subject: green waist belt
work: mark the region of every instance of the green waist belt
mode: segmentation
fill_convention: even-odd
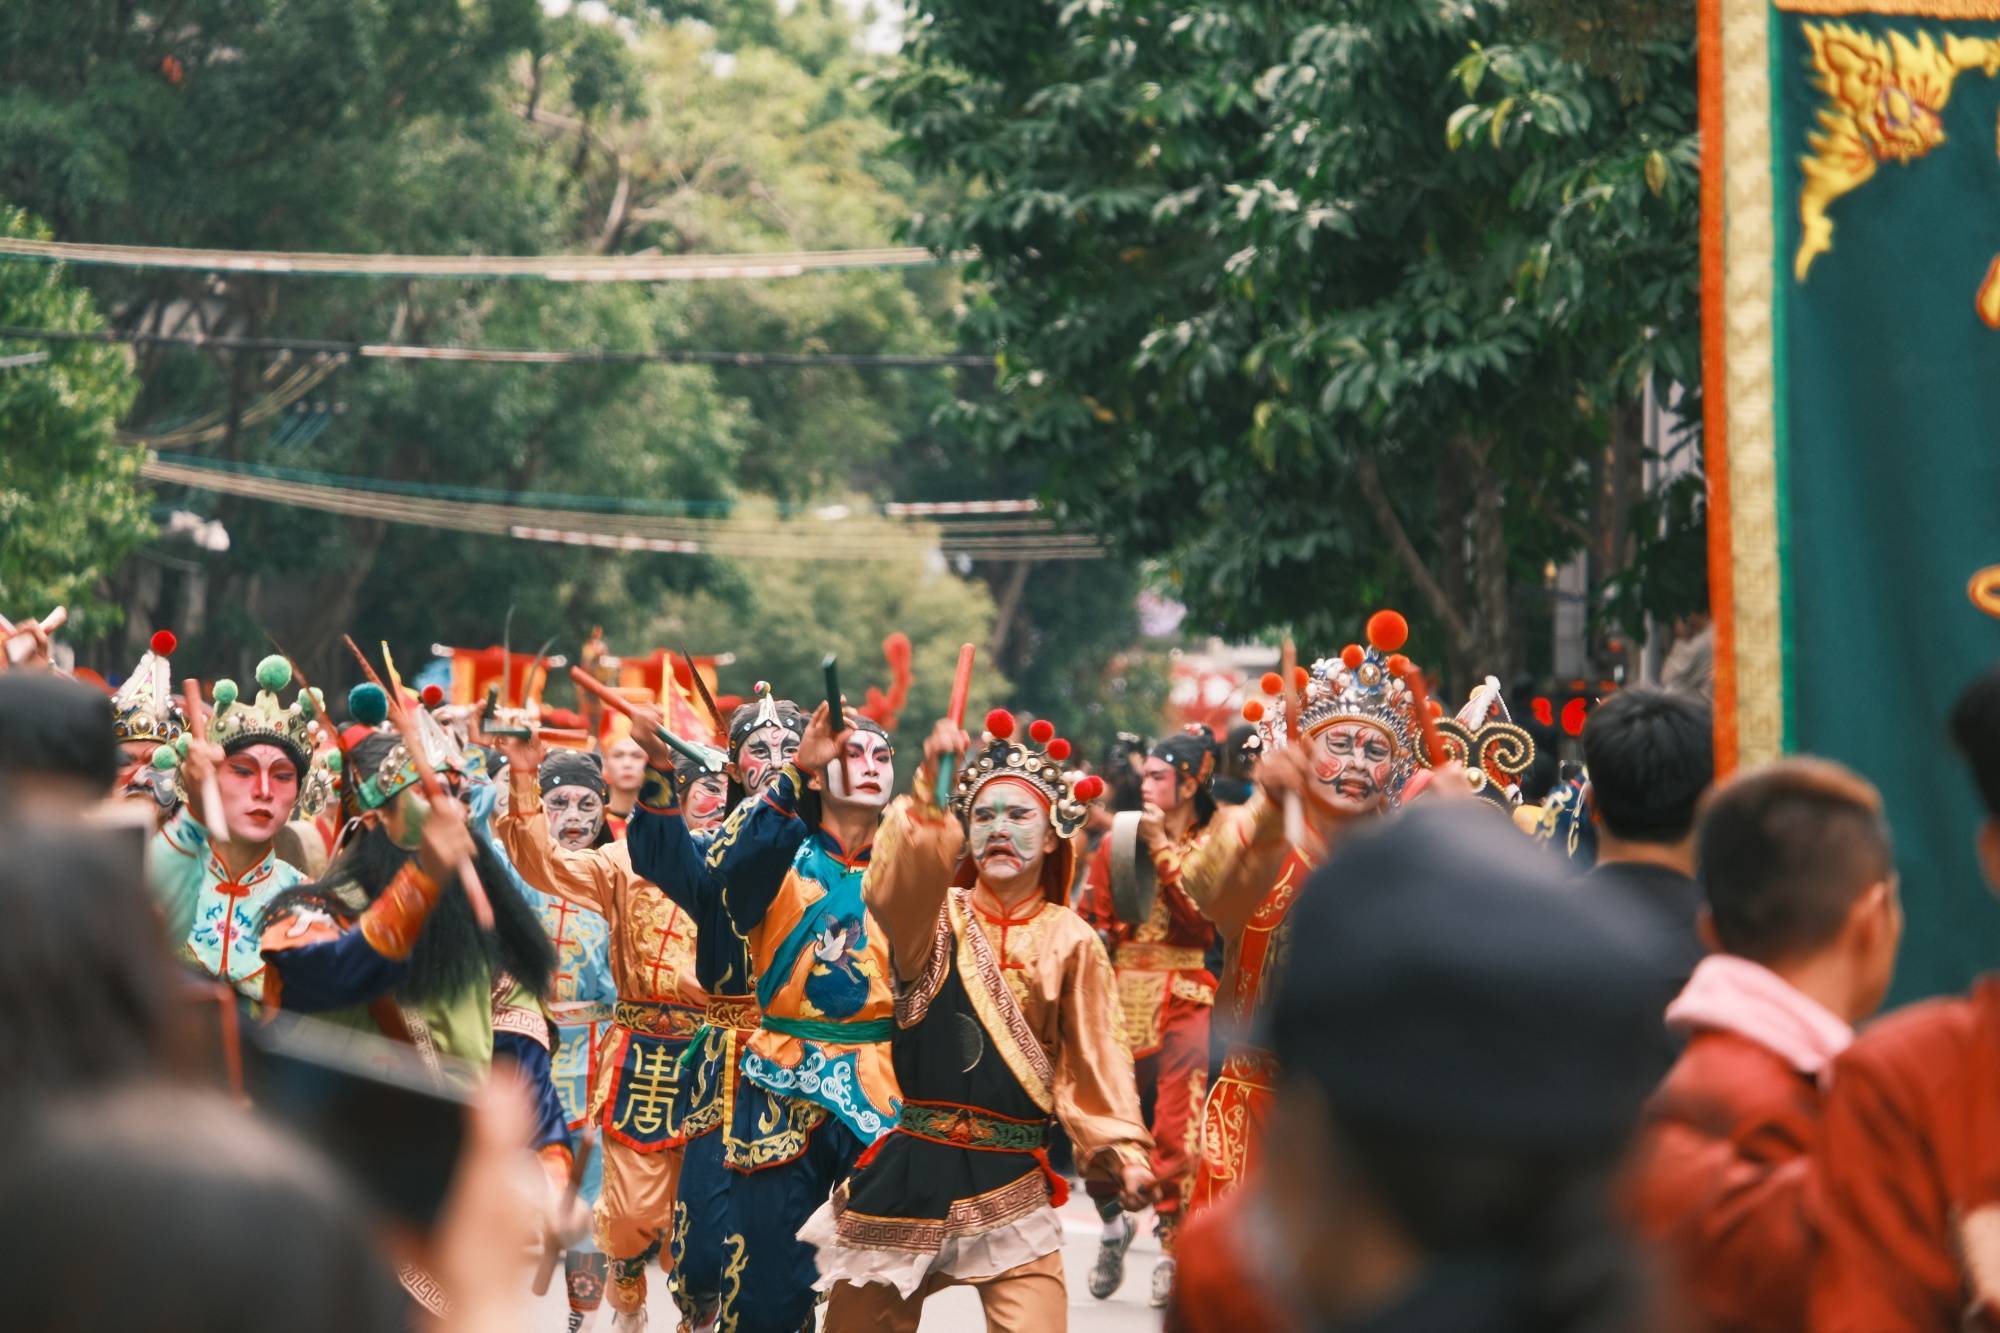
[[[767,1013],[762,1016],[761,1029],[809,1041],[854,1045],[883,1042],[891,1039],[895,1030],[893,1018],[844,1022],[786,1018]]]

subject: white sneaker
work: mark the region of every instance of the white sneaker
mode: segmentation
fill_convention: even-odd
[[[1131,1215],[1125,1214],[1120,1217],[1121,1227],[1119,1239],[1102,1238],[1098,1255],[1088,1280],[1088,1288],[1092,1296],[1100,1300],[1109,1299],[1123,1282],[1125,1257],[1137,1233],[1137,1223]]]
[[[634,1311],[613,1311],[611,1323],[611,1333],[647,1333],[647,1324],[645,1308]]]
[[[1175,1259],[1170,1256],[1159,1259],[1151,1276],[1150,1304],[1154,1309],[1167,1307],[1172,1295],[1176,1266]]]

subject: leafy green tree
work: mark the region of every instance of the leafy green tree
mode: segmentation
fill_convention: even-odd
[[[104,595],[109,574],[153,532],[144,497],[135,486],[140,455],[118,443],[114,428],[137,390],[126,351],[121,347],[81,342],[49,346],[0,339],[0,357],[47,350],[45,363],[0,369],[0,507],[0,605],[11,618],[39,616],[59,604],[69,607],[73,632],[96,633],[118,622],[116,608]],[[103,327],[93,300],[60,266],[0,265],[0,324],[84,331]],[[48,229],[17,208],[0,208],[0,236],[48,240]]]
[[[1384,600],[1400,603],[1419,625],[1412,651],[1456,676],[1521,667],[1546,565],[1601,540],[1611,571],[1627,564],[1640,384],[1693,379],[1694,161],[1690,52],[1664,43],[1647,48],[1649,100],[1623,99],[1615,82],[1564,62],[1493,2],[1418,9],[1384,0],[1221,0],[1177,10],[1084,1],[1040,8],[926,0],[885,103],[921,173],[962,183],[960,196],[917,219],[913,234],[939,250],[978,249],[964,336],[1002,351],[998,394],[961,402],[952,421],[995,457],[1037,471],[1062,515],[1159,564],[1198,624],[1240,634],[1288,623],[1308,642],[1338,645]]]

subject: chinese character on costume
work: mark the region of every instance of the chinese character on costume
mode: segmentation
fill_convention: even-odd
[[[595,1240],[609,1258],[614,1329],[645,1327],[646,1265],[660,1255],[673,1214],[686,1130],[681,1058],[705,1016],[707,999],[695,979],[694,926],[686,913],[633,871],[630,845],[602,837],[606,784],[593,756],[557,749],[535,766],[531,747],[521,746],[508,766],[510,796],[506,813],[494,819],[493,832],[523,878],[539,892],[542,920],[558,948],[555,1007],[568,1046],[572,1013],[591,1055],[571,1058],[557,1070],[572,1128],[595,1121],[603,1144],[602,1191],[595,1196]],[[577,1285],[604,1284],[604,1271],[593,1264],[572,1265],[572,1310],[579,1309]],[[560,833],[549,812],[558,806],[569,816]],[[594,807],[594,820],[571,813]]]
[[[1101,841],[1090,863],[1083,915],[1110,945],[1124,1027],[1140,1089],[1152,1091],[1152,1170],[1162,1194],[1154,1209],[1164,1254],[1154,1277],[1153,1303],[1164,1304],[1171,1286],[1173,1243],[1185,1199],[1192,1186],[1210,1055],[1210,1016],[1217,988],[1208,955],[1216,939],[1215,927],[1181,887],[1181,864],[1202,844],[1217,807],[1208,787],[1216,767],[1217,746],[1205,728],[1196,728],[1153,745],[1145,762],[1142,779],[1147,804],[1161,814],[1138,825],[1145,838],[1135,852],[1150,859],[1154,889],[1149,911],[1136,923],[1120,916],[1114,891],[1114,855],[1124,854],[1109,836]],[[1116,1183],[1100,1179],[1089,1182],[1089,1191],[1109,1227],[1090,1281],[1093,1296],[1108,1299],[1122,1282],[1124,1255],[1137,1227],[1118,1205]]]
[[[716,1194],[693,1198],[687,1225],[691,1244],[704,1224],[696,1209],[720,1211],[721,1324],[748,1333],[792,1333],[807,1321],[814,1305],[812,1249],[797,1239],[798,1230],[866,1147],[893,1126],[899,1101],[885,1043],[892,1027],[886,946],[864,908],[860,886],[879,816],[893,782],[893,754],[881,726],[855,713],[845,755],[834,756],[821,721],[827,778],[807,777],[793,761],[813,729],[760,684],[759,698],[730,720],[741,781],[757,794],[737,805],[702,857],[680,820],[655,806],[669,780],[659,755],[629,832],[635,868],[687,903],[696,920],[704,980],[714,968],[727,1039],[708,1038],[698,1059],[698,1098],[713,1098],[718,1142],[703,1154],[723,1167]],[[744,957],[701,948],[712,938],[739,941]],[[736,998],[755,979],[748,1006]]]
[[[1068,748],[1042,720],[1019,740],[1012,715],[995,710],[984,739],[963,758],[947,812],[936,807],[932,762],[888,814],[865,885],[869,907],[888,934],[896,972],[893,1060],[904,1102],[897,1129],[872,1147],[800,1234],[818,1247],[819,1285],[830,1290],[827,1330],[915,1329],[926,1296],[944,1287],[969,1283],[979,1294],[989,1327],[1000,1330],[1058,1330],[1067,1323],[1059,1207],[1068,1190],[1049,1164],[1045,1146],[1055,1120],[1067,1130],[1086,1178],[1114,1180],[1132,1208],[1151,1194],[1150,1142],[1120,1027],[1114,973],[1097,934],[1066,903],[1076,836],[1103,782],[1088,776],[1073,784],[1061,765]],[[928,760],[965,743],[955,727],[942,722],[927,749]]]

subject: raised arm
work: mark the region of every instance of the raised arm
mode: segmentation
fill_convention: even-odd
[[[886,931],[893,966],[899,980],[910,981],[920,975],[931,952],[940,911],[962,851],[963,834],[957,821],[917,795],[904,795],[891,804],[877,834],[862,891],[869,913]],[[928,790],[920,780],[919,791]]]
[[[721,879],[706,862],[707,844],[688,830],[682,818],[671,775],[663,769],[649,765],[633,815],[627,826],[625,843],[635,873],[659,887],[673,903],[698,920],[706,919],[707,905],[720,895]]]
[[[1289,849],[1283,837],[1282,811],[1275,801],[1259,790],[1247,803],[1217,814],[1204,841],[1178,864],[1178,886],[1191,903],[1230,939],[1242,931],[1276,877]]]
[[[720,880],[723,905],[736,929],[746,935],[761,923],[784,884],[799,849],[809,832],[796,804],[804,785],[803,775],[789,762],[763,794],[743,802],[730,816],[706,854],[708,870]]]
[[[509,765],[510,798],[508,811],[492,821],[492,832],[499,845],[522,878],[533,887],[609,917],[616,913],[615,889],[620,877],[618,864],[601,848],[573,850],[557,846],[551,836],[547,815],[541,803],[539,781],[534,773],[517,771]]]

